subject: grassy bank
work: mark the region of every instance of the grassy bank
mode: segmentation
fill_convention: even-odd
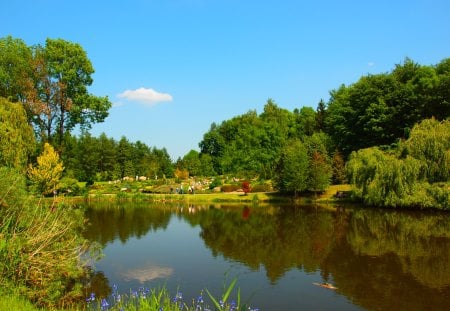
[[[297,203],[331,203],[343,201],[335,197],[336,193],[341,192],[347,193],[351,191],[351,186],[346,184],[344,185],[332,185],[327,190],[322,193],[303,193],[296,196],[291,195],[287,195],[276,192],[251,192],[247,194],[238,191],[230,192],[202,192],[198,191],[193,194],[178,194],[156,193],[144,193],[134,189],[127,191],[106,191],[98,186],[83,197],[74,197],[74,200],[80,199],[95,200],[131,200],[155,202],[171,202],[189,204],[214,203],[242,203],[246,204],[267,203],[284,203],[288,204]]]

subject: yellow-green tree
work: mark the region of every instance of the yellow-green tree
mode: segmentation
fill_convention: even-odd
[[[34,167],[30,164],[28,171],[28,175],[36,191],[45,195],[52,193],[58,189],[59,182],[62,173],[64,169],[63,164],[58,155],[50,144],[45,143],[43,152],[37,159],[37,166]]]
[[[22,172],[26,172],[28,157],[34,151],[35,145],[35,140],[32,127],[27,122],[27,118],[26,113],[22,105],[15,103],[10,103],[7,99],[0,97],[0,166],[5,166],[16,169]]]

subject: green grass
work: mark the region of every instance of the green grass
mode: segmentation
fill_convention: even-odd
[[[22,311],[34,311],[39,310],[30,302],[26,299],[20,296],[16,288],[10,284],[8,284],[3,281],[0,285],[0,310]]]

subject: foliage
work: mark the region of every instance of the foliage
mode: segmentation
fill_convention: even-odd
[[[32,184],[34,189],[39,193],[46,195],[53,193],[59,189],[59,182],[61,178],[62,173],[64,169],[63,165],[58,155],[50,144],[45,143],[43,152],[37,159],[37,166],[34,167],[30,164],[28,171],[28,175]]]
[[[95,181],[108,181],[121,179],[125,177],[135,178],[137,176],[144,176],[148,178],[161,178],[173,176],[173,165],[166,149],[151,148],[139,141],[133,143],[124,137],[118,141],[108,137],[103,132],[99,137],[95,137],[87,132],[83,132],[78,138],[70,135],[65,135],[65,150],[62,156],[65,166],[65,171],[68,176],[82,181],[86,181],[91,184]]]
[[[242,189],[243,188],[239,185],[235,184],[225,184],[221,187],[221,191],[224,192],[232,192],[236,191],[240,189]]]
[[[9,36],[0,39],[0,97],[3,97],[14,102],[20,102],[24,100],[29,93],[33,83],[32,78],[32,58],[33,60],[32,50],[27,46],[23,40]]]
[[[177,178],[179,180],[185,180],[189,178],[189,173],[188,171],[184,169],[185,170],[181,170],[177,168],[174,173],[176,179]]]
[[[314,191],[322,192],[329,186],[332,174],[332,170],[325,156],[316,150],[312,155],[310,160],[309,173],[309,190]]]
[[[78,181],[76,179],[68,177],[62,177],[59,183],[59,189],[60,193],[71,196],[78,196],[82,194],[83,190],[80,186]]]
[[[336,150],[333,155],[332,162],[332,167],[333,173],[332,180],[334,184],[342,184],[346,183],[345,162],[342,155],[339,151],[340,150]]]
[[[435,66],[422,66],[407,58],[403,64],[396,65],[393,71],[389,73],[363,76],[355,83],[348,86],[342,85],[337,89],[330,92],[331,97],[327,106],[325,121],[325,129],[346,158],[353,151],[367,147],[384,145],[389,146],[401,138],[407,138],[412,127],[422,120],[433,116],[438,120],[444,120],[450,116],[450,95],[446,87],[450,78],[450,71],[446,65],[449,61],[445,59]]]
[[[222,186],[222,181],[219,177],[215,177],[217,178],[214,178],[212,182],[209,185],[209,189],[214,189],[214,188]]]
[[[244,181],[242,184],[242,189],[245,194],[246,196],[247,194],[247,193],[251,191],[250,183],[248,181]]]
[[[276,186],[277,184],[278,189],[284,192],[292,192],[297,193],[308,189],[309,167],[309,157],[305,145],[299,140],[293,140],[290,144],[286,145],[282,152],[281,156],[278,162],[277,173],[274,179]]]
[[[32,129],[28,124],[26,114],[23,108],[20,104],[15,104],[10,102],[5,99],[0,97],[0,166],[6,166],[25,171],[27,165],[28,157],[34,152],[35,144],[34,134]]]
[[[98,97],[88,93],[87,87],[91,85],[93,81],[91,75],[95,72],[86,53],[79,44],[60,39],[47,39],[45,46],[37,45],[29,48],[22,40],[7,37],[0,39],[0,87],[0,95],[22,103],[27,111],[29,123],[34,125],[41,140],[48,141],[57,138],[55,143],[62,144],[65,132],[70,132],[77,124],[83,129],[89,129],[92,123],[101,122],[108,116],[108,110],[112,106],[107,97]]]
[[[450,120],[445,120],[440,122],[433,118],[424,120],[413,127],[409,138],[405,144],[408,154],[424,163],[425,172],[424,170],[425,178],[430,182],[446,182],[450,177]]]
[[[76,281],[82,276],[83,272],[79,257],[86,245],[84,240],[79,235],[82,223],[82,212],[54,202],[36,202],[26,194],[23,176],[3,167],[0,171],[0,188],[2,207],[0,211],[0,234],[2,238],[0,242],[0,279],[13,283],[18,291],[28,299],[40,306],[51,306],[67,304],[81,297],[81,287]]]
[[[222,122],[220,125],[213,123],[210,128],[209,132],[205,133],[203,139],[200,143],[201,155],[208,155],[211,157],[215,172],[219,174],[228,173],[233,174],[237,174],[248,177],[255,176],[265,179],[271,179],[275,171],[275,163],[287,141],[291,137],[298,137],[302,135],[303,127],[299,122],[303,122],[304,117],[311,117],[309,120],[314,120],[314,110],[312,110],[312,117],[308,113],[296,115],[285,109],[279,108],[273,100],[269,99],[264,107],[264,111],[259,115],[254,110],[247,113]],[[309,108],[301,110],[311,112]],[[310,122],[305,121],[309,129]]]
[[[436,161],[445,161],[445,154],[448,153],[449,137],[444,130],[440,135],[436,135],[436,130],[442,126],[447,126],[445,121],[441,123],[433,120],[425,120],[414,128],[411,137],[405,143],[411,155],[400,152],[393,154],[384,152],[377,148],[369,148],[360,150],[351,154],[347,167],[350,180],[355,186],[355,195],[369,205],[395,207],[412,207],[448,209],[450,196],[448,187],[431,183],[436,181],[436,176],[449,173],[445,163],[440,163],[441,170],[435,169]],[[441,157],[435,157],[440,153]]]

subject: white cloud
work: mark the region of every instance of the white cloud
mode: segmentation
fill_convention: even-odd
[[[170,94],[158,92],[151,88],[144,88],[143,87],[133,90],[127,90],[117,95],[119,98],[123,98],[130,101],[134,101],[146,104],[153,105],[159,102],[163,102],[172,101],[173,97]]]
[[[369,62],[368,65],[370,67],[372,67],[376,64],[373,62]]]

